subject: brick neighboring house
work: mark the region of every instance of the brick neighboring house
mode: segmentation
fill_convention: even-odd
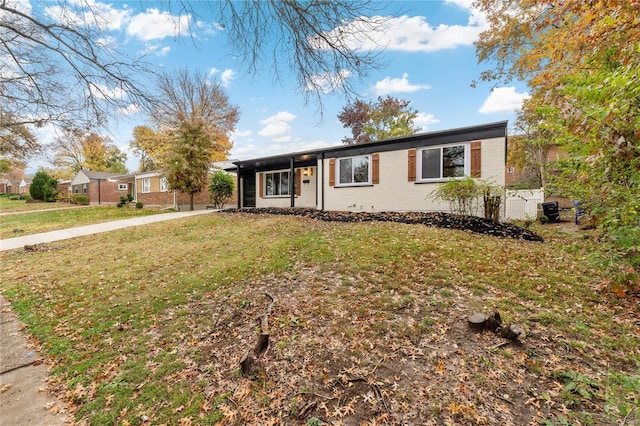
[[[120,174],[104,172],[97,172],[86,170],[79,170],[69,184],[70,192],[77,195],[86,196],[90,204],[112,204],[120,202],[120,197],[125,196],[131,193],[131,188],[125,183],[120,182],[116,179]]]
[[[163,175],[161,170],[154,170],[156,171],[141,172],[133,174],[117,176],[117,180],[128,185],[133,189],[132,193],[135,201],[150,206],[157,206],[167,208],[173,208],[177,210],[188,210],[190,207],[190,195],[170,190],[166,179]],[[195,210],[208,208],[211,204],[209,189],[203,191],[194,195],[194,208]],[[237,203],[237,196],[235,190],[232,196],[225,207],[235,207]],[[222,168],[219,166],[213,166],[216,168]]]
[[[4,194],[8,194],[11,193],[11,189],[12,185],[10,180],[8,179],[0,179],[0,193]]]

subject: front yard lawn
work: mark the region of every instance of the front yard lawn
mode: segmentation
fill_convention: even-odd
[[[329,223],[301,217],[218,213],[48,244],[39,252],[10,251],[0,254],[3,270],[0,288],[53,363],[51,385],[73,408],[76,421],[96,425],[134,424],[293,424],[297,425],[450,424],[636,424],[640,419],[640,328],[637,297],[617,298],[604,290],[610,279],[598,268],[598,243],[589,236],[558,233],[548,228],[536,228],[545,238],[544,244],[399,223]],[[470,332],[465,321],[469,314],[499,310],[504,322],[522,325],[527,335],[521,342],[504,344],[496,334]],[[270,344],[252,377],[244,377],[239,370],[239,359],[256,345],[262,314],[269,313]]]
[[[86,206],[77,208],[69,208],[58,210],[46,210],[23,213],[18,213],[0,216],[0,239],[4,239],[74,227],[133,217],[151,215],[161,213],[158,208],[146,208],[139,209],[128,207],[118,208],[114,206]]]

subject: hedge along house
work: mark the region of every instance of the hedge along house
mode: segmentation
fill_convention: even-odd
[[[453,178],[469,176],[504,186],[505,176],[507,129],[507,120],[488,124],[420,134],[357,145],[345,145],[309,151],[234,162],[239,181],[238,207],[312,207],[320,210],[351,211],[449,211],[449,203],[433,201],[431,194],[439,184]]]

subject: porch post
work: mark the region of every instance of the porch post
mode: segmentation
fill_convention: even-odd
[[[239,211],[242,207],[241,199],[243,195],[244,189],[243,187],[242,189],[242,182],[240,174],[240,166],[236,164],[236,171],[237,187],[236,191],[237,197],[237,207]]]
[[[296,180],[294,164],[294,157],[290,157],[290,177],[289,181],[290,201],[290,207],[295,207],[295,195],[296,191],[295,184]]]

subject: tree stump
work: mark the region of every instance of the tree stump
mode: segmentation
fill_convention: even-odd
[[[469,326],[472,330],[480,332],[484,330],[487,321],[489,317],[482,313],[476,313],[468,317],[467,321]]]
[[[503,338],[514,341],[518,340],[519,337],[524,336],[524,330],[520,326],[513,324],[504,327],[500,330],[500,334]]]
[[[261,315],[257,318],[259,323],[260,333],[257,340],[256,345],[252,351],[247,350],[240,361],[240,367],[242,375],[247,376],[254,376],[262,370],[262,365],[258,358],[265,353],[269,345],[269,332],[268,317],[273,309],[274,299],[269,293],[265,292],[265,294],[270,300],[270,301],[265,314]]]

